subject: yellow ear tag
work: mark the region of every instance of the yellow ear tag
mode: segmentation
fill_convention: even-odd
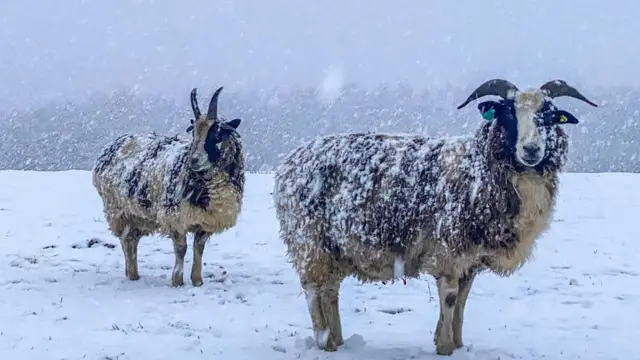
[[[561,123],[565,123],[569,120],[568,119],[565,115],[561,115],[559,120]]]

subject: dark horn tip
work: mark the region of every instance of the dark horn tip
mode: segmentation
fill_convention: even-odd
[[[192,95],[196,95],[197,91],[197,88],[193,88],[191,92]]]

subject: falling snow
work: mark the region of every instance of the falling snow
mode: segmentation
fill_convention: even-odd
[[[304,243],[305,234],[295,221],[328,220],[337,245],[344,246],[345,235],[359,235],[363,243],[390,248],[401,244],[411,219],[428,218],[428,230],[437,236],[454,238],[461,218],[480,225],[486,213],[469,211],[499,200],[482,159],[474,154],[475,137],[466,135],[485,122],[472,106],[458,112],[455,107],[482,80],[500,76],[528,89],[555,78],[570,82],[601,107],[593,109],[573,99],[558,99],[555,104],[580,118],[580,125],[565,128],[571,142],[564,175],[560,176],[558,198],[549,231],[538,240],[534,260],[507,280],[488,275],[476,279],[465,315],[465,346],[450,359],[625,360],[637,357],[635,340],[640,334],[634,314],[640,306],[637,226],[640,173],[640,43],[628,38],[639,31],[640,1],[626,1],[604,6],[591,0],[582,3],[533,1],[429,2],[360,4],[342,1],[271,3],[252,0],[180,2],[145,0],[119,2],[66,0],[63,5],[56,1],[0,1],[0,292],[0,354],[13,360],[254,359],[346,360],[435,359],[432,337],[439,307],[432,278],[416,276],[416,266],[399,251],[387,252],[385,275],[392,282],[370,284],[347,278],[342,284],[340,305],[346,343],[333,354],[318,350],[329,334],[313,332],[298,278],[280,238],[283,229],[294,229],[296,244]],[[221,85],[228,91],[221,110],[243,120],[242,187],[246,168],[248,181],[237,226],[210,239],[205,256],[203,287],[169,288],[172,243],[156,235],[142,239],[138,255],[142,278],[135,282],[125,279],[122,249],[106,224],[102,201],[92,186],[91,168],[141,211],[171,209],[194,190],[181,181],[190,143],[184,131],[192,117],[188,93],[194,87],[208,94]],[[388,135],[363,135],[353,141],[333,134],[367,132]],[[124,145],[141,150],[125,157]],[[439,242],[445,249],[456,250],[446,241]],[[277,214],[294,204],[300,208]]]

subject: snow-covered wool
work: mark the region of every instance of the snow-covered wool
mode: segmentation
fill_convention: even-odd
[[[176,259],[172,279],[173,286],[183,285],[183,272],[187,233],[194,233],[194,261],[192,267],[191,279],[194,286],[202,285],[202,256],[206,242],[212,234],[220,233],[234,226],[241,210],[245,180],[243,150],[242,144],[236,129],[240,123],[239,119],[225,121],[217,117],[217,99],[222,87],[214,93],[207,115],[201,115],[196,98],[196,89],[192,90],[191,98],[195,119],[186,131],[193,133],[192,139],[162,136],[154,134],[136,135],[126,134],[119,137],[103,150],[96,162],[93,172],[93,183],[103,201],[105,216],[114,235],[120,238],[125,255],[126,275],[131,281],[139,278],[137,263],[137,246],[141,237],[156,233],[169,237],[173,240]]]
[[[384,281],[405,276],[415,278],[424,272],[433,275],[438,281],[441,313],[435,336],[436,349],[439,354],[450,354],[462,345],[462,320],[465,303],[476,273],[486,269],[507,277],[527,262],[535,241],[549,226],[556,197],[558,174],[566,159],[568,143],[566,134],[558,124],[579,122],[571,113],[555,108],[550,99],[562,95],[579,98],[579,93],[565,83],[549,82],[537,90],[519,91],[512,83],[497,79],[485,82],[459,108],[477,98],[487,95],[499,95],[503,100],[483,102],[477,106],[487,120],[473,136],[434,138],[412,135],[368,134],[341,134],[318,138],[293,150],[276,170],[274,196],[281,235],[307,296],[317,343],[320,348],[331,351],[343,343],[338,306],[338,292],[341,281],[352,274],[362,281]]]

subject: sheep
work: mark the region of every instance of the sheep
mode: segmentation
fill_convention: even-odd
[[[183,274],[184,260],[187,248],[187,233],[193,233],[193,258],[191,281],[194,286],[202,286],[202,258],[206,243],[213,234],[221,233],[234,226],[241,211],[245,182],[243,148],[237,129],[242,119],[227,120],[218,117],[218,96],[224,87],[220,87],[213,93],[207,114],[203,115],[198,106],[195,87],[191,93],[191,105],[195,118],[187,129],[192,135],[191,139],[161,136],[155,134],[141,135],[123,134],[113,141],[99,155],[92,172],[93,184],[102,200],[105,214],[111,232],[120,239],[125,258],[125,275],[130,280],[138,280],[137,248],[139,241],[143,236],[155,234],[168,237],[173,241],[175,260],[171,282],[172,286],[184,286]]]
[[[386,281],[398,278],[416,278],[423,274],[431,274],[437,281],[440,312],[434,338],[437,355],[449,355],[462,346],[462,329],[464,309],[475,275],[486,270],[508,277],[528,261],[537,238],[549,227],[557,196],[558,176],[566,160],[569,139],[559,124],[578,124],[578,119],[569,112],[558,109],[550,100],[560,96],[570,96],[596,106],[563,80],[550,81],[539,88],[521,91],[509,81],[495,78],[480,85],[458,109],[481,97],[495,95],[501,97],[500,101],[484,101],[477,106],[487,121],[471,136],[432,138],[416,135],[361,133],[337,134],[319,137],[292,150],[275,170],[273,195],[281,238],[287,249],[287,255],[298,275],[308,303],[316,345],[326,351],[336,351],[343,342],[338,302],[341,280],[352,275],[362,282]]]

